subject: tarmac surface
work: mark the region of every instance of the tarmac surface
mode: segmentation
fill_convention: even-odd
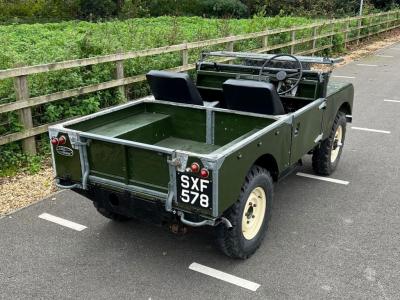
[[[400,299],[400,293],[400,125],[400,44],[395,44],[368,57],[339,68],[334,73],[332,80],[352,82],[355,86],[355,101],[352,124],[348,124],[345,146],[339,167],[331,177],[350,182],[346,185],[298,176],[294,173],[276,185],[272,217],[268,233],[260,249],[248,260],[234,260],[224,256],[214,247],[213,236],[208,228],[196,229],[183,236],[173,235],[164,228],[140,222],[114,223],[98,214],[90,201],[70,191],[60,192],[38,203],[0,219],[0,299],[7,299],[188,299]],[[256,291],[188,269],[194,262],[247,280],[260,285]],[[44,212],[85,226],[73,229],[39,218]],[[306,158],[299,172],[313,175],[310,159]],[[375,129],[383,132],[360,130],[352,127]]]

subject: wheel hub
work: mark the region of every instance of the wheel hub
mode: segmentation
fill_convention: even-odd
[[[336,130],[332,146],[331,153],[331,163],[334,163],[337,159],[339,155],[340,149],[342,145],[343,133],[343,129],[341,125],[340,124]]]
[[[244,237],[248,240],[253,239],[257,234],[262,226],[265,215],[266,207],[266,196],[265,192],[261,187],[257,187],[251,192],[246,202],[245,207],[243,212],[242,223],[242,232]]]

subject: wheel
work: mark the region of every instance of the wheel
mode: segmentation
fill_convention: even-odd
[[[317,174],[324,175],[330,175],[336,168],[339,162],[341,156],[345,138],[346,128],[346,118],[344,113],[339,111],[335,118],[333,126],[330,134],[328,138],[323,141],[313,152],[312,161],[312,165],[314,170]]]
[[[98,212],[105,217],[114,221],[121,222],[127,221],[131,219],[132,218],[116,213],[111,211],[102,206],[101,204],[95,201],[93,203]]]
[[[273,181],[268,171],[258,166],[254,166],[247,175],[240,194],[239,198],[234,205],[227,210],[224,215],[231,223],[233,227],[228,229],[225,225],[221,224],[216,228],[217,232],[217,245],[223,253],[231,257],[245,259],[249,257],[259,248],[267,230],[272,208],[273,192]]]

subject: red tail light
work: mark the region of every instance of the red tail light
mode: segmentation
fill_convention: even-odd
[[[198,173],[200,171],[200,167],[198,163],[194,162],[196,163],[192,163],[191,166],[191,171],[194,173]]]
[[[208,178],[209,176],[209,171],[207,169],[203,168],[202,170],[201,168],[200,175],[200,176],[204,178]]]
[[[58,138],[55,138],[55,137],[51,139],[51,144],[55,146],[56,146],[60,143],[59,142]]]
[[[58,144],[60,145],[64,145],[66,142],[66,137],[64,136],[60,136],[58,140]]]

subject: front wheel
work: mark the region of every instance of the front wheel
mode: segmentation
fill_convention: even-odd
[[[267,230],[272,208],[273,190],[273,181],[268,171],[258,166],[254,166],[247,175],[240,194],[239,198],[233,206],[227,210],[224,216],[231,222],[233,227],[229,229],[222,224],[217,227],[217,244],[223,253],[231,257],[245,259],[249,257],[259,248]]]
[[[322,142],[313,152],[312,163],[313,168],[316,173],[322,175],[329,175],[336,169],[339,162],[341,156],[345,138],[346,128],[346,118],[344,113],[339,111],[335,118],[329,137]]]

